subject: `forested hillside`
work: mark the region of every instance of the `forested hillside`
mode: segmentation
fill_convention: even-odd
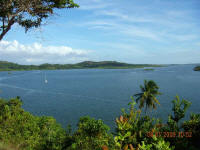
[[[113,61],[100,61],[102,62],[85,61],[80,63],[74,64],[47,64],[49,63],[38,65],[20,65],[15,63],[4,61],[0,61],[0,71],[4,71],[21,70],[49,70],[66,69],[86,69],[91,68],[108,69],[122,69],[135,68],[152,67],[161,67],[162,65],[140,64],[130,64]]]
[[[200,71],[200,66],[196,66],[194,69],[194,71]]]

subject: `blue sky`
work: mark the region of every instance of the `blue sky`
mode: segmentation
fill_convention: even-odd
[[[75,0],[81,7],[77,9],[69,9],[56,11],[55,15],[46,20],[41,28],[31,30],[25,35],[24,29],[15,24],[0,44],[0,60],[5,60],[15,62],[22,64],[60,63],[74,63],[87,60],[96,61],[112,60],[130,63],[168,64],[200,63],[200,0],[105,0]]]

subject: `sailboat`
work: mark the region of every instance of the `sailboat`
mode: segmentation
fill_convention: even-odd
[[[45,74],[45,83],[48,83],[48,80],[46,78],[46,72]]]

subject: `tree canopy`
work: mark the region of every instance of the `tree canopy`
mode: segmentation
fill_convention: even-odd
[[[159,88],[156,83],[152,80],[146,81],[148,80],[144,80],[144,86],[140,85],[141,93],[135,94],[134,96],[138,97],[136,98],[136,102],[140,101],[139,108],[143,108],[146,103],[146,105],[145,112],[147,108],[154,108],[154,109],[156,108],[156,104],[159,104],[159,102],[156,97],[156,96],[161,94],[158,90]]]
[[[78,7],[80,6],[72,1],[74,0],[0,0],[0,42],[6,34],[16,22],[18,24],[23,27],[24,27],[26,32],[31,28],[35,27],[36,28],[40,26],[43,20],[54,14],[55,9],[73,8]]]

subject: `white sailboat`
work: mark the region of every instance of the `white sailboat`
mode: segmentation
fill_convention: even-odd
[[[45,83],[48,83],[48,80],[46,78],[46,72],[45,74]]]

